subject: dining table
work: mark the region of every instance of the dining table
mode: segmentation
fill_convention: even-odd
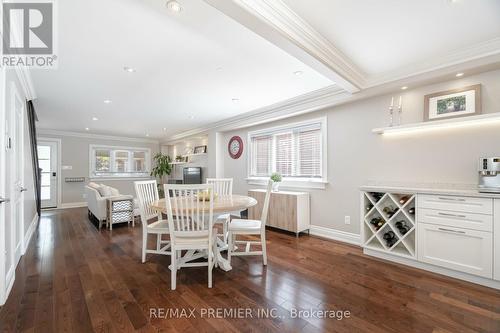
[[[218,215],[237,213],[245,210],[257,204],[257,200],[249,196],[232,194],[234,195],[218,195],[214,197],[213,204],[213,208],[214,222]],[[221,251],[227,250],[227,245],[217,237],[217,250],[215,256],[218,266],[225,271],[230,271],[232,268],[227,259],[222,256]],[[166,199],[159,199],[151,203],[150,208],[160,213],[167,214],[167,203]],[[192,261],[200,258],[206,256],[206,253],[190,250],[180,259],[184,262]],[[208,211],[210,202],[205,201],[200,204],[200,209]],[[184,209],[191,209],[188,204]]]

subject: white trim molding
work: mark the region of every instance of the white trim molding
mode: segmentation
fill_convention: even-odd
[[[352,95],[336,85],[333,85],[277,103],[237,116],[229,118],[225,120],[190,130],[171,136],[162,143],[166,143],[213,130],[222,131],[232,130],[250,127],[261,124],[304,114],[324,109],[333,105],[349,99]]]
[[[364,84],[364,73],[328,40],[319,33],[303,19],[292,10],[283,2],[279,0],[236,0],[232,1],[220,0],[204,0],[211,5],[269,41],[337,83],[351,93],[359,91]]]
[[[316,236],[329,239],[343,242],[348,243],[354,245],[361,246],[361,238],[359,234],[352,233],[324,227],[312,225],[310,227],[310,234]]]
[[[329,183],[327,180],[309,178],[291,179],[287,178],[283,178],[283,182],[280,182],[279,188],[282,189],[317,189],[322,190],[326,189],[326,188]],[[268,177],[250,177],[246,178],[247,184],[250,185],[265,186],[270,178]]]
[[[37,98],[36,94],[29,67],[23,66],[24,67],[16,66],[15,71],[25,94],[27,100],[33,100]]]
[[[24,255],[25,254],[30,242],[33,235],[37,227],[40,218],[37,213],[35,215],[32,220],[28,229],[24,236],[24,244],[22,251],[22,255]]]
[[[76,132],[55,130],[53,129],[45,129],[41,128],[37,130],[37,135],[45,135],[64,136],[73,137],[94,139],[107,140],[129,142],[135,142],[155,144],[161,143],[157,140],[141,138],[126,137],[107,135],[103,135],[97,134]]]

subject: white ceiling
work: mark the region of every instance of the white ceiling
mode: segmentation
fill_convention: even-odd
[[[343,53],[366,75],[386,75],[390,72],[411,72],[426,66],[431,67],[441,60],[449,59],[449,55],[455,53],[464,53],[479,44],[500,38],[500,0],[494,0],[378,0],[283,0],[285,4]]]
[[[166,0],[73,0],[59,2],[59,68],[55,70],[33,70],[32,75],[38,98],[35,103],[42,128],[83,132],[87,126],[90,133],[139,137],[172,138],[202,131],[211,124],[290,99],[301,105],[299,96],[316,91],[309,99],[317,99],[324,91],[335,98],[339,87],[354,92],[376,86],[388,89],[398,89],[404,80],[425,81],[424,73],[446,77],[458,70],[500,63],[500,0],[306,0],[249,0],[239,1],[217,0],[178,0],[184,8],[180,14],[171,13],[165,6]],[[135,67],[138,72],[126,73],[123,66]],[[303,76],[293,75],[297,71],[303,71]],[[103,104],[104,99],[112,100],[111,104]]]
[[[93,133],[134,137],[160,138],[237,115],[334,84],[298,60],[200,0],[179,1],[183,7],[181,14],[174,14],[166,9],[164,0],[74,0],[59,2],[59,68],[55,70],[33,70],[32,75],[38,98],[35,102],[40,128],[84,132],[86,127]],[[123,70],[124,66],[134,67],[138,72],[128,73]],[[112,99],[112,104],[103,104],[104,99]],[[294,71],[303,71],[303,76],[294,75]],[[92,117],[97,117],[99,121],[92,121]]]

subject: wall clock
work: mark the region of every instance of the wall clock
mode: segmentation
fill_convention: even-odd
[[[228,147],[228,152],[231,158],[236,159],[238,159],[241,155],[243,151],[243,142],[240,136],[234,136],[229,140]]]

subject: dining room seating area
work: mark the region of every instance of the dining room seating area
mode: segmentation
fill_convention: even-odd
[[[266,239],[266,224],[273,182],[269,180],[266,189],[266,194],[260,220],[242,219],[237,217],[241,216],[240,212],[256,205],[258,201],[248,196],[232,194],[233,179],[223,178],[208,178],[205,184],[163,184],[164,198],[160,199],[158,188],[158,182],[154,180],[133,182],[139,206],[142,234],[142,262],[145,263],[149,254],[170,256],[171,260],[169,267],[171,274],[171,289],[176,290],[177,272],[180,268],[208,266],[208,287],[212,288],[212,272],[214,268],[226,271],[231,271],[231,256],[254,255],[262,256],[262,264],[267,266]],[[148,236],[155,238],[156,247],[148,250]],[[259,240],[237,239],[243,235],[250,235],[259,236]],[[260,249],[251,251],[251,247]],[[222,255],[225,251],[226,258]],[[222,225],[218,229],[217,224]]]

